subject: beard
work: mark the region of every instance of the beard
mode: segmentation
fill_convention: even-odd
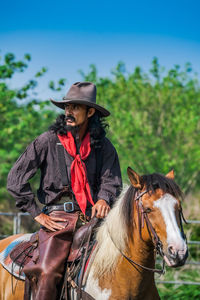
[[[69,125],[65,125],[66,130],[72,133],[73,136],[76,136],[78,133],[80,129],[80,125],[74,125],[76,126]],[[76,121],[74,117],[71,115],[69,115],[65,117],[65,121],[71,120],[70,121],[74,122]]]
[[[66,125],[65,127],[67,131],[72,133],[73,136],[76,136],[78,133],[80,129],[80,125],[73,126],[69,125]]]

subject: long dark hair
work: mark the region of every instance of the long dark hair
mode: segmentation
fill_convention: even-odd
[[[110,127],[109,126],[105,121],[105,120],[102,116],[97,110],[93,116],[89,118],[88,127],[88,131],[90,132],[91,142],[91,146],[98,147],[99,147],[99,144],[106,134],[106,128]],[[56,122],[52,124],[49,128],[49,130],[51,130],[55,132],[57,134],[62,135],[66,134],[67,130],[66,122],[64,114],[60,114],[56,119]]]

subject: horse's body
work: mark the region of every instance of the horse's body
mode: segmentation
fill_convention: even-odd
[[[128,172],[132,185],[119,199],[97,232],[97,238],[98,244],[96,250],[96,255],[92,264],[86,284],[85,289],[95,300],[128,300],[132,299],[155,300],[159,298],[154,279],[154,272],[143,269],[146,267],[151,269],[155,268],[155,244],[153,241],[156,237],[160,241],[156,245],[161,243],[160,252],[169,266],[176,267],[184,264],[187,257],[187,246],[183,237],[183,233],[180,229],[180,212],[181,206],[179,198],[181,193],[178,187],[172,179],[173,175],[171,171],[166,177],[158,174],[150,175],[141,177],[129,168]],[[0,294],[0,300],[22,300],[24,284],[20,280],[17,284],[14,295],[12,295],[11,286],[11,275],[0,266],[1,283]],[[12,238],[0,241],[0,251],[10,242]],[[132,265],[125,256],[132,259]],[[14,287],[16,282],[14,279]],[[141,266],[136,265],[135,262]]]
[[[0,263],[0,300],[19,300],[23,299],[24,283],[24,281],[18,280],[14,278],[16,277],[11,277],[10,273],[5,270]],[[21,235],[14,235],[0,241],[0,252],[1,252],[14,240]],[[12,284],[13,286],[13,292],[12,289]]]

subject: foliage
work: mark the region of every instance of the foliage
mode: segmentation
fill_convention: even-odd
[[[142,174],[157,172],[167,174],[169,170],[174,169],[176,180],[180,185],[183,190],[187,193],[196,187],[200,185],[200,171],[198,167],[200,159],[200,150],[199,145],[200,133],[200,88],[199,83],[189,64],[186,64],[184,71],[178,66],[164,73],[156,58],[152,62],[152,68],[148,74],[143,73],[140,67],[136,67],[133,73],[127,73],[124,63],[119,63],[115,70],[112,71],[112,78],[99,78],[95,66],[91,65],[89,74],[85,74],[81,72],[84,80],[96,82],[98,94],[98,102],[105,106],[112,114],[110,118],[110,137],[117,149],[119,156],[124,178],[127,178],[126,173],[126,169],[129,165],[138,172]]]
[[[42,68],[39,72],[36,73],[35,78],[30,80],[22,87],[14,90],[10,89],[8,84],[7,79],[12,77],[16,72],[24,72],[28,66],[27,63],[31,59],[30,55],[26,54],[23,60],[17,60],[13,54],[10,53],[5,55],[4,59],[1,59],[0,63],[0,113],[1,117],[0,134],[0,162],[1,166],[0,171],[0,202],[2,202],[8,207],[11,198],[6,191],[6,185],[7,175],[12,165],[30,142],[37,136],[47,129],[49,125],[55,118],[55,113],[49,108],[49,101],[40,102],[37,98],[32,96],[32,91],[34,90],[38,83],[39,78],[44,75],[47,70],[46,68]],[[55,85],[52,81],[53,90],[60,90],[64,84],[64,79],[59,81],[57,89]],[[11,208],[15,207],[12,203]]]
[[[169,300],[167,299],[174,300],[186,300],[190,299],[194,300],[198,300],[200,296],[199,288],[198,284],[197,286],[191,285],[182,285],[174,288],[171,284],[168,284],[166,288],[165,289],[161,289],[159,290],[159,294],[162,300]]]
[[[187,240],[190,241],[195,241],[200,242],[200,238],[199,240],[200,234],[200,228],[199,224],[187,224],[187,225],[183,227],[185,227],[184,231],[186,232]],[[190,260],[193,261],[200,261],[200,245],[198,244],[190,244],[189,252],[190,256]]]
[[[183,268],[173,269],[167,268],[166,274],[157,280],[171,281],[186,282],[188,283],[188,284],[183,285],[185,284],[179,285],[181,284],[174,285],[168,283],[162,285],[157,283],[157,287],[159,291],[159,294],[162,300],[168,299],[172,300],[176,300],[199,299],[200,295],[200,293],[199,286],[190,284],[189,285],[190,282],[195,282],[199,283],[200,279],[200,271],[199,266],[196,265],[195,267],[189,266],[185,265],[187,266],[181,267]]]

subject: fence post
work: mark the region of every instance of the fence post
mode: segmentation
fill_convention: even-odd
[[[14,215],[13,226],[13,234],[16,235],[14,234],[19,234],[21,230],[21,213],[18,213]]]
[[[17,222],[18,224],[18,218],[17,214],[14,214],[13,221],[13,233],[14,235],[18,233],[17,232],[18,228],[17,229],[18,225]]]
[[[17,228],[17,233],[18,235],[21,231],[21,213],[18,213],[18,217]]]

